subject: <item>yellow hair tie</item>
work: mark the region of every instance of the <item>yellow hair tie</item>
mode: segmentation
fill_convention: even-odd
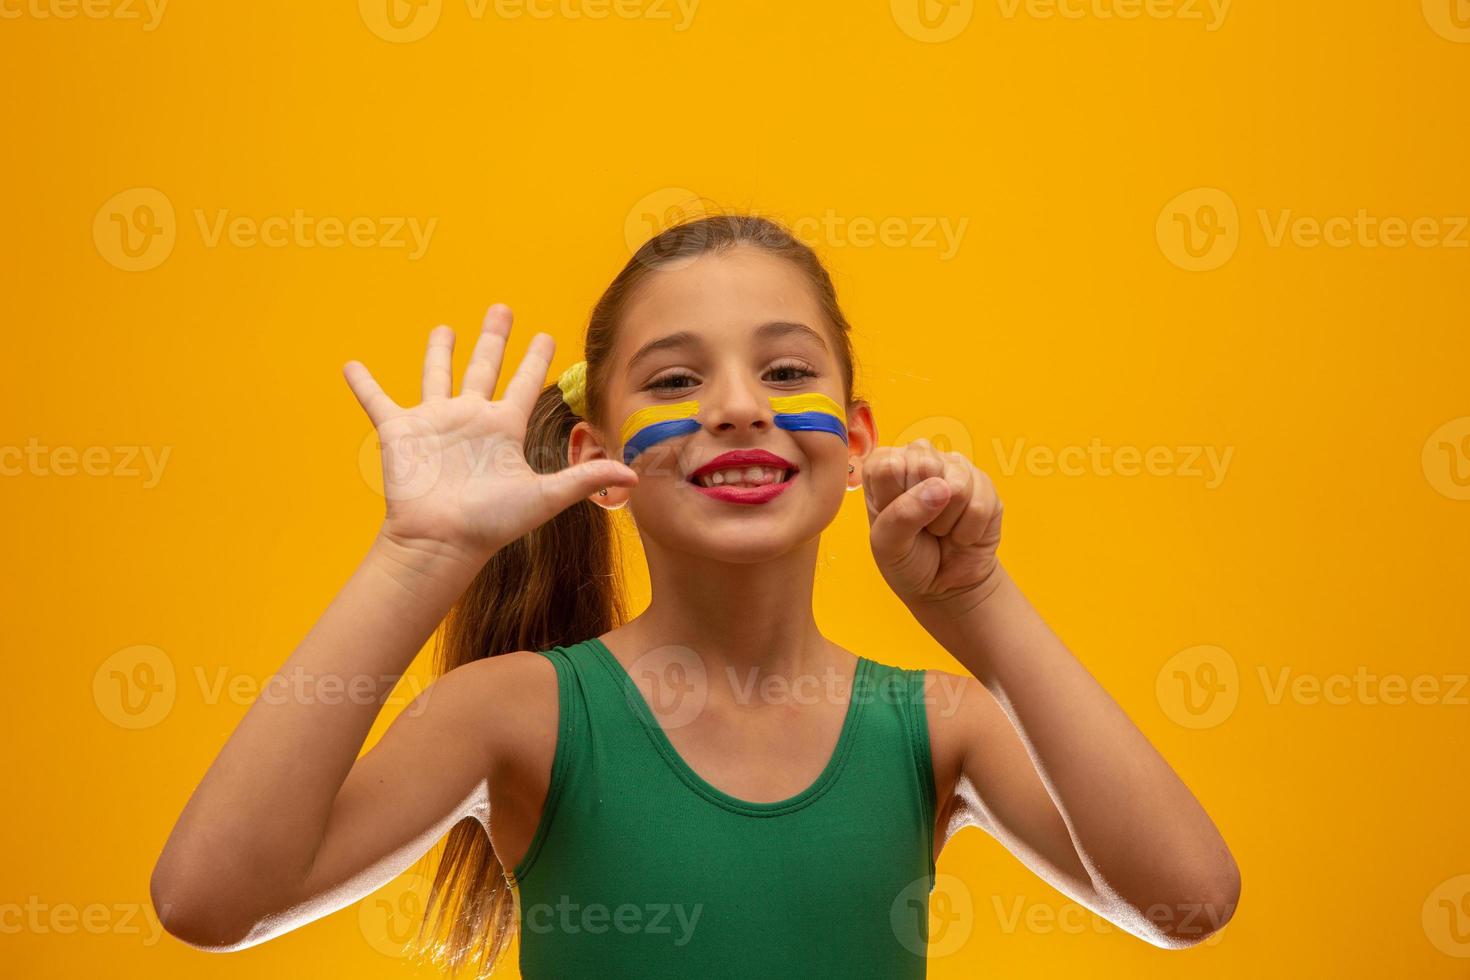
[[[570,366],[560,375],[557,384],[562,393],[563,400],[575,415],[585,418],[586,408],[586,378],[587,364],[584,359]]]

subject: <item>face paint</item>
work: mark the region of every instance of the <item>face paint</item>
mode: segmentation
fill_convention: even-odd
[[[803,393],[785,396],[769,396],[769,401],[774,414],[774,423],[779,428],[791,431],[819,431],[830,432],[846,441],[845,412],[839,404],[825,394],[817,393]]]
[[[656,405],[639,409],[630,415],[621,428],[621,438],[624,448],[624,463],[629,466],[637,456],[659,442],[698,431],[701,426],[695,417],[699,410],[699,402],[693,400],[669,405]]]

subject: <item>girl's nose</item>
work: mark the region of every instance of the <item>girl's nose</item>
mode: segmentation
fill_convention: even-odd
[[[767,399],[741,385],[728,385],[709,393],[706,411],[709,426],[717,431],[763,430],[772,426],[772,412]]]

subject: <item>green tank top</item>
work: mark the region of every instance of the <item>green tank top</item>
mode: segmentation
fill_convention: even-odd
[[[826,767],[805,790],[782,801],[756,803],[735,798],[706,782],[681,759],[629,674],[599,638],[539,652],[555,665],[559,688],[558,734],[547,798],[527,854],[506,876],[516,895],[521,974],[529,980],[584,978],[842,977],[899,980],[925,977],[929,895],[934,883],[934,787],[923,693],[923,673],[859,658],[841,734]]]

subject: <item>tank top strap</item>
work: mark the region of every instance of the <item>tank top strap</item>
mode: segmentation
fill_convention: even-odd
[[[536,651],[552,662],[556,672],[558,692],[557,738],[547,794],[532,841],[518,866],[505,872],[508,883],[514,886],[524,879],[537,859],[569,794],[597,790],[603,780],[620,778],[637,779],[662,764],[649,743],[645,728],[634,707],[642,698],[626,675],[621,682],[608,667],[600,640],[592,637],[577,643]]]
[[[886,712],[907,748],[912,765],[912,774],[924,825],[923,830],[927,844],[930,885],[932,890],[936,868],[933,853],[937,802],[928,721],[926,689],[926,670],[905,668],[875,662],[870,679],[876,690],[865,694],[878,707],[887,708]]]
[[[520,862],[512,869],[505,869],[505,878],[512,888],[526,875],[538,856],[550,828],[551,820],[569,776],[578,766],[574,758],[585,744],[586,736],[591,728],[590,703],[581,667],[569,653],[572,648],[556,646],[549,649],[536,651],[551,662],[556,673],[558,696],[558,716],[556,742],[547,793],[543,805],[543,816],[539,821],[530,844]]]

